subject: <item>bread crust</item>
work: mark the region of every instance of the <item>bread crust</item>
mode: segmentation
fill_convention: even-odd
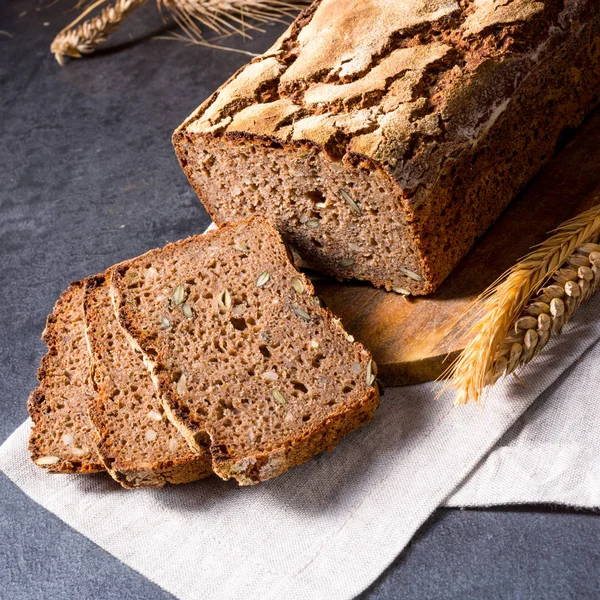
[[[369,273],[368,267],[342,268],[328,262],[326,251],[310,253],[312,231],[298,231],[291,204],[274,186],[257,209],[275,220],[284,237],[299,240],[310,265],[341,278],[359,276],[385,288],[402,287],[417,295],[432,292],[552,154],[564,130],[574,128],[597,103],[600,92],[600,16],[593,0],[562,0],[462,3],[451,0],[381,0],[365,3],[322,0],[306,10],[270,50],[241,69],[195,111],[174,133],[173,143],[183,169],[214,221],[219,224],[244,218],[234,201],[244,175],[212,186],[221,159],[245,144],[261,148],[269,164],[291,163],[291,157],[313,150],[321,163],[334,163],[347,172],[387,182],[384,202],[402,223],[402,236],[396,240],[399,257],[403,246],[410,245],[415,264],[390,262],[387,271]],[[207,165],[202,149],[210,145],[216,166]],[[327,234],[335,241],[342,233],[333,228]],[[402,266],[417,274],[416,278],[402,273]],[[350,215],[358,225],[362,216]]]

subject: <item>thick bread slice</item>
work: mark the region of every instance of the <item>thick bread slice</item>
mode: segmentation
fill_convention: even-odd
[[[167,483],[185,483],[207,476],[212,472],[210,452],[206,449],[199,453],[190,449],[185,440],[167,419],[141,354],[133,349],[117,322],[105,277],[101,275],[87,279],[85,289],[84,306],[87,339],[92,362],[92,378],[97,394],[88,397],[87,406],[88,414],[97,434],[98,452],[106,468],[113,478],[125,487],[160,487]]]
[[[305,264],[337,277],[365,279],[401,293],[431,293],[551,156],[564,133],[577,126],[600,99],[600,12],[598,0],[321,0],[302,13],[272,48],[246,65],[208,99],[175,131],[173,141],[181,166],[217,225],[244,219],[249,213],[267,216],[298,251]]]
[[[112,269],[111,291],[122,327],[145,355],[169,418],[175,423],[192,447],[201,450],[209,440],[214,472],[224,479],[234,478],[245,486],[269,479],[325,450],[331,450],[342,437],[370,420],[379,403],[371,355],[358,343],[353,343],[330,312],[320,307],[310,281],[294,269],[277,232],[265,221],[256,219],[173,243]]]
[[[90,360],[86,343],[83,309],[84,281],[73,282],[60,297],[48,319],[42,338],[48,347],[48,352],[42,359],[38,373],[39,386],[29,396],[28,409],[34,424],[30,435],[29,446],[32,460],[39,466],[58,473],[91,473],[105,470],[95,448],[95,438],[85,409],[87,401],[95,396],[90,379]]]

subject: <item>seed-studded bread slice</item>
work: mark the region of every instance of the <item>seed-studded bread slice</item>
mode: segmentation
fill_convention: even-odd
[[[191,450],[185,440],[167,419],[141,354],[135,351],[118,325],[104,275],[88,278],[85,289],[84,306],[87,339],[92,360],[92,377],[97,394],[88,397],[87,406],[89,417],[96,431],[98,452],[106,468],[113,478],[125,487],[159,487],[167,483],[185,483],[207,476],[212,472],[210,454],[206,448],[201,452]]]
[[[310,281],[292,267],[281,239],[267,221],[255,219],[168,245],[114,268],[112,272],[111,291],[122,327],[145,355],[168,416],[195,449],[201,450],[209,442],[214,472],[224,479],[235,478],[245,486],[269,479],[325,450],[331,450],[342,437],[370,420],[379,403],[371,355],[358,343],[353,343],[330,312],[320,307]]]
[[[173,135],[176,152],[189,180],[217,225],[246,218],[249,213],[269,217],[307,265],[341,278],[360,278],[402,293],[423,294],[433,291],[552,154],[563,133],[578,125],[600,98],[600,12],[597,0],[318,0],[302,13],[272,48],[243,67],[199,107]]]
[[[95,438],[86,411],[86,402],[95,396],[90,379],[90,361],[85,336],[85,327],[83,309],[84,281],[74,282],[61,296],[48,318],[42,339],[48,347],[48,352],[42,360],[38,371],[39,387],[32,392],[28,401],[28,409],[34,424],[30,437],[29,444],[32,460],[38,465],[54,472],[67,473],[89,473],[105,470],[95,448]]]

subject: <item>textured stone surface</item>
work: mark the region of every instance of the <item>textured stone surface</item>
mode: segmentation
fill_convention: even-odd
[[[16,0],[0,3],[0,28],[13,34],[13,39],[0,34],[0,301],[0,442],[27,418],[25,399],[36,384],[35,372],[45,349],[39,338],[47,315],[67,282],[102,270],[112,264],[156,246],[203,230],[209,221],[178,166],[168,139],[173,129],[198,102],[247,61],[246,56],[160,41],[151,41],[59,69],[47,52],[52,36],[71,19],[63,2],[44,10],[41,1]],[[597,554],[600,520],[594,515],[554,513],[440,511],[397,562],[364,597],[377,600],[440,598],[462,600],[466,598],[581,599],[597,597],[599,560]],[[126,567],[33,502],[0,473],[0,597],[12,600],[166,600],[173,597]],[[131,17],[134,36],[156,31],[161,25],[152,5]],[[255,52],[263,52],[283,26],[245,46]]]

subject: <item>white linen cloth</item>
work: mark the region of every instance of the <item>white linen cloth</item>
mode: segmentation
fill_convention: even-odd
[[[52,476],[31,464],[26,447],[29,423],[25,423],[0,447],[0,467],[24,492],[82,534],[166,590],[184,600],[205,597],[220,600],[310,599],[346,600],[360,593],[394,560],[428,516],[448,498],[453,506],[471,506],[513,502],[558,502],[575,506],[599,507],[598,457],[600,434],[598,391],[600,387],[600,345],[590,348],[600,337],[600,294],[579,311],[559,341],[550,345],[522,374],[524,386],[511,379],[500,382],[487,398],[484,406],[453,407],[451,394],[435,401],[434,383],[388,390],[372,423],[344,439],[336,449],[275,479],[251,488],[238,488],[234,482],[224,482],[214,477],[197,483],[158,490],[125,491],[106,476]],[[550,387],[577,360],[576,366]],[[540,402],[527,410],[541,394]]]
[[[590,509],[600,508],[600,343],[596,343],[581,357],[574,356],[575,362],[528,410],[503,437],[491,452],[446,502],[446,506],[469,507],[530,503],[550,503]]]

